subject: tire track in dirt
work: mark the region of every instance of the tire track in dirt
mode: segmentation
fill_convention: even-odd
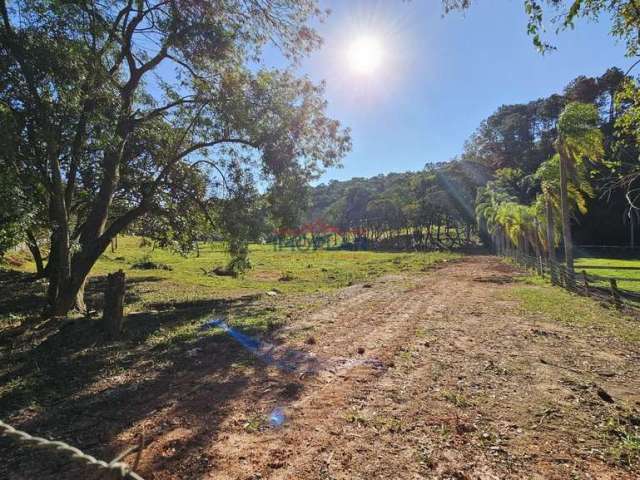
[[[312,316],[311,323],[320,326],[313,334],[319,341],[311,350],[321,360],[329,361],[334,358],[353,357],[357,366],[330,368],[307,380],[301,397],[287,405],[289,420],[284,429],[265,432],[258,436],[240,432],[230,436],[227,441],[236,446],[242,445],[242,451],[237,452],[237,460],[244,459],[245,468],[238,472],[239,463],[233,459],[228,462],[219,461],[219,469],[210,473],[208,478],[251,478],[257,475],[271,475],[275,478],[305,478],[288,472],[293,465],[292,460],[316,456],[316,449],[331,441],[337,433],[333,428],[344,420],[349,398],[357,391],[370,388],[384,371],[365,365],[357,365],[357,359],[374,359],[386,369],[397,351],[411,341],[416,329],[420,311],[424,309],[428,297],[421,287],[418,291],[404,279],[391,278],[370,288],[355,287],[361,291]],[[217,445],[215,451],[227,451],[224,445]],[[364,355],[357,354],[357,348],[364,348]]]

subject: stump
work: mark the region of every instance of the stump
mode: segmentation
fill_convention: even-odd
[[[122,329],[124,300],[125,286],[125,276],[124,271],[120,270],[107,276],[107,285],[104,296],[103,326],[107,334],[110,338],[114,339],[119,337]]]

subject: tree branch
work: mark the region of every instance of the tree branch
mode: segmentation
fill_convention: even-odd
[[[175,107],[191,103],[194,103],[198,100],[191,95],[169,103],[161,107],[145,112],[145,115],[142,117],[134,117],[133,121],[137,123],[141,123],[149,120],[158,116]]]

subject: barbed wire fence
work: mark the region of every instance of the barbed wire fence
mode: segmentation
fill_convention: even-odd
[[[8,424],[0,420],[0,436],[9,438],[23,446],[30,448],[34,448],[48,450],[57,454],[67,456],[77,463],[84,466],[100,470],[106,475],[106,478],[114,480],[145,480],[133,470],[137,468],[144,445],[144,440],[141,436],[140,443],[136,446],[130,447],[118,455],[110,462],[103,461],[83,452],[79,449],[68,444],[62,441],[51,440],[41,437],[31,435]],[[121,460],[133,452],[137,453],[136,458],[132,467]]]
[[[640,293],[619,288],[617,278],[602,276],[589,273],[583,269],[579,271],[573,270],[560,263],[541,256],[537,257],[517,252],[510,252],[503,255],[528,270],[533,271],[543,278],[547,279],[554,285],[559,286],[573,293],[590,297],[621,310],[627,310],[637,315],[640,314]]]

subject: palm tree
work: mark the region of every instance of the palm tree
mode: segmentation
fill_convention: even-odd
[[[560,116],[558,123],[558,136],[554,145],[559,156],[560,169],[560,203],[566,267],[569,273],[570,282],[573,277],[574,268],[573,247],[570,225],[569,191],[571,187],[570,180],[578,178],[578,171],[586,159],[596,162],[601,160],[604,154],[603,137],[602,133],[598,127],[599,118],[597,109],[595,105],[574,102],[567,105]]]
[[[557,222],[561,217],[560,182],[560,156],[557,154],[540,165],[534,175],[535,179],[540,182],[542,193],[536,200],[538,216],[545,218],[545,224],[541,226],[540,234],[544,234],[540,239],[541,243],[545,244],[548,258],[550,264],[556,261],[555,253],[556,237],[556,231],[560,226]],[[594,193],[588,178],[587,167],[583,161],[576,165],[567,188],[569,200],[569,208],[570,212],[576,209],[584,215],[587,211],[587,197],[592,197]],[[552,282],[556,283],[555,270],[551,269]]]
[[[504,225],[499,220],[498,214],[502,204],[516,201],[515,197],[501,189],[499,185],[493,181],[489,181],[485,187],[478,189],[476,204],[476,216],[480,230],[484,230],[490,234],[497,253],[502,254],[506,253],[507,245],[507,233]]]
[[[536,205],[525,205],[512,201],[507,201],[500,204],[497,213],[497,221],[501,225],[509,240],[517,249],[518,256],[523,255],[527,256],[534,252],[536,257],[540,255],[541,245],[538,234],[539,227],[536,217]]]

